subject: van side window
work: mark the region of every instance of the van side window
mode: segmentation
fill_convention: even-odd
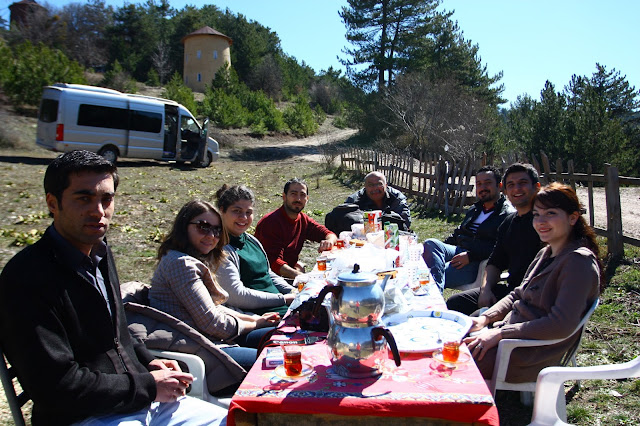
[[[81,104],[79,107],[77,124],[84,126],[100,127],[118,129],[127,129],[128,125],[128,109],[101,106],[85,104]]]
[[[144,111],[131,110],[131,123],[130,130],[135,131],[150,132],[155,133],[159,133],[162,127],[162,114]]]
[[[147,111],[131,110],[129,116],[129,111],[126,109],[84,104],[80,104],[78,115],[78,125],[97,127],[108,128],[157,133],[161,132],[162,124],[162,114]]]
[[[39,120],[45,123],[51,123],[57,120],[59,102],[57,100],[49,99],[44,98],[42,101],[40,108],[39,116]]]

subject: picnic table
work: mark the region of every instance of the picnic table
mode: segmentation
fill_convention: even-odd
[[[473,360],[452,369],[433,358],[432,353],[401,353],[401,364],[398,368],[391,358],[384,361],[381,376],[362,379],[353,379],[340,376],[333,370],[326,343],[321,341],[303,347],[303,362],[309,366],[311,373],[294,381],[280,376],[275,369],[266,367],[264,359],[267,351],[263,351],[232,398],[227,421],[229,425],[272,424],[309,424],[328,423],[338,425],[365,425],[369,426],[399,422],[403,424],[476,424],[499,425],[498,412],[491,394]],[[446,310],[444,299],[435,285],[431,285],[424,296],[412,298],[411,309],[437,309]],[[310,335],[320,336],[324,334],[315,332]],[[469,352],[463,345],[462,350]]]

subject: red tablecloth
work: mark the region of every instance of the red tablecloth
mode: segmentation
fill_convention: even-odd
[[[228,419],[228,425],[235,425],[235,413],[240,410],[252,413],[278,413],[301,414],[325,413],[344,416],[421,417],[482,424],[499,425],[498,412],[489,390],[472,360],[453,370],[445,368],[428,354],[403,354],[401,367],[396,367],[392,359],[384,361],[382,377],[362,379],[348,379],[333,373],[325,342],[303,347],[303,361],[313,367],[313,373],[296,381],[288,381],[280,378],[273,369],[265,368],[263,362],[264,352],[250,371],[231,401]]]

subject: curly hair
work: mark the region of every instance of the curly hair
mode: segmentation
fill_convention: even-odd
[[[252,191],[244,185],[238,185],[230,186],[224,183],[221,188],[216,193],[217,202],[216,205],[223,213],[226,212],[229,207],[239,200],[247,200],[254,204],[255,204],[255,197]]]

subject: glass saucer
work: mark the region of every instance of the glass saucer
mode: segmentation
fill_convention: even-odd
[[[299,375],[295,376],[288,376],[285,369],[284,365],[280,365],[275,369],[275,373],[280,379],[295,381],[310,375],[310,374],[314,372],[313,368],[310,364],[302,362],[302,371]]]
[[[442,350],[439,350],[434,352],[432,356],[434,360],[450,368],[455,368],[460,365],[464,364],[470,361],[473,358],[466,352],[460,351],[458,359],[455,361],[445,361],[442,354]]]

